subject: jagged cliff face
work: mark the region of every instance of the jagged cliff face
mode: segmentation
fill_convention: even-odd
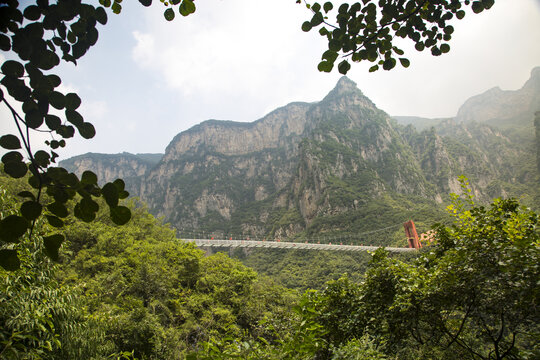
[[[436,121],[436,128],[418,132],[411,126],[400,126],[364,96],[355,83],[344,77],[322,101],[315,103],[291,103],[252,123],[241,123],[210,120],[177,135],[169,145],[158,164],[150,164],[135,157],[116,158],[114,162],[81,156],[71,163],[79,173],[87,166],[107,181],[117,177],[127,178],[128,189],[147,203],[154,214],[163,217],[178,229],[196,229],[216,233],[240,233],[281,236],[327,232],[353,232],[387,224],[399,223],[405,218],[437,211],[450,192],[461,192],[457,177],[464,174],[469,177],[476,193],[481,199],[515,193],[516,189],[522,191],[537,178],[536,166],[523,165],[519,159],[526,157],[526,149],[489,124],[495,114],[482,110],[490,101],[509,111],[500,116],[525,113],[513,99],[512,106],[501,105],[496,101],[509,102],[498,95],[472,99],[463,106],[457,120]],[[530,108],[537,82],[530,80],[517,96],[525,108]],[[532,79],[538,78],[536,69]]]
[[[138,154],[136,155],[128,153],[114,154],[102,154],[88,153],[62,161],[60,165],[80,176],[86,170],[92,170],[97,176],[101,185],[119,178],[123,179],[126,183],[127,189],[131,193],[138,193],[140,188],[140,182],[144,179],[144,175],[148,172],[158,163],[163,154]]]
[[[226,232],[270,233],[285,236],[307,229],[318,218],[351,212],[385,193],[412,194],[435,200],[435,195],[422,173],[410,149],[392,125],[389,116],[379,109],[347,78],[342,78],[334,89],[319,104],[292,103],[251,124],[213,121],[208,121],[178,135],[169,145],[161,162],[147,174],[141,188],[140,195],[155,213],[180,228],[197,228],[206,227],[210,230],[220,229]]]

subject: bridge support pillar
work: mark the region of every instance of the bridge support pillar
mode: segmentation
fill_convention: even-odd
[[[414,223],[411,219],[403,224],[408,242],[409,248],[413,248],[418,249],[422,247],[422,245],[419,239]]]

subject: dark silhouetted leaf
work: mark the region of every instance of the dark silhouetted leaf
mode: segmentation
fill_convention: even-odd
[[[38,20],[41,16],[41,12],[38,6],[32,5],[25,8],[23,13],[25,18],[26,18],[29,20],[34,21]]]
[[[50,105],[59,110],[62,110],[65,106],[65,96],[59,92],[55,91],[53,91],[49,96],[49,101]]]
[[[120,4],[119,3],[115,1],[112,5],[111,10],[112,8],[113,13],[118,14],[120,14],[121,10],[122,9]]]
[[[46,152],[42,150],[38,150],[34,155],[34,159],[37,163],[40,166],[45,168],[46,167],[50,164],[50,155]]]
[[[39,128],[42,124],[44,119],[42,114],[36,109],[31,111],[27,112],[25,116],[25,122],[27,126],[33,129],[35,129]]]
[[[167,21],[172,21],[174,19],[175,15],[174,10],[171,8],[167,8],[164,13],[164,16]]]
[[[13,150],[22,148],[19,139],[14,135],[8,134],[1,137],[0,138],[0,146],[6,149]]]
[[[56,201],[52,203],[48,205],[47,204],[47,209],[53,214],[61,218],[68,217],[69,213],[66,207],[63,203]]]
[[[59,253],[59,249],[64,240],[64,236],[60,234],[54,234],[56,235],[47,236],[43,238],[43,242],[45,247],[45,251],[46,255],[54,261],[58,261]]]
[[[18,78],[23,76],[24,74],[24,68],[22,64],[16,61],[12,60],[7,60],[2,64],[1,69],[3,74],[7,76],[10,76]]]
[[[21,178],[25,176],[28,170],[27,166],[24,162],[20,161],[18,162],[13,162],[5,163],[4,165],[4,169],[5,173],[14,178]]]
[[[46,215],[47,220],[50,225],[54,227],[60,228],[64,226],[64,222],[59,218],[55,216],[50,215]]]
[[[341,74],[346,75],[349,70],[351,66],[348,61],[344,60],[338,64],[338,70]]]
[[[58,116],[54,115],[46,115],[45,120],[46,125],[52,130],[57,130],[61,125],[61,120]]]
[[[22,162],[23,158],[23,157],[19,152],[15,151],[10,151],[2,156],[2,162],[5,164],[12,162]]]
[[[143,6],[148,7],[152,4],[152,0],[139,0],[139,1]]]
[[[392,58],[388,58],[390,59],[386,59],[383,64],[383,69],[386,70],[390,70],[395,67],[396,63],[396,60]]]
[[[91,200],[85,199],[83,198],[80,202],[75,205],[74,210],[74,215],[78,218],[86,222],[90,222],[94,220],[96,216],[96,214],[94,210],[93,212],[93,207],[90,202]]]
[[[92,172],[87,170],[88,171],[84,171],[81,177],[81,182],[87,184],[93,184],[97,185],[97,183],[98,179],[96,174]]]
[[[399,58],[399,60],[402,66],[406,68],[410,66],[410,61],[406,58]]]
[[[85,122],[78,126],[78,128],[79,132],[82,137],[86,139],[90,139],[94,137],[96,133],[94,126],[90,123],[89,122]]]
[[[0,221],[0,240],[7,242],[19,242],[21,236],[24,235],[28,228],[28,221],[24,218],[20,216],[16,215],[10,215]]]
[[[323,6],[324,11],[327,13],[333,9],[333,4],[330,2],[326,2]]]
[[[77,127],[81,126],[84,122],[84,120],[81,114],[74,110],[69,110],[68,108],[65,112],[66,117],[67,121],[68,121]]]
[[[9,51],[11,48],[11,42],[9,37],[3,34],[0,34],[0,50],[5,51]]]
[[[110,207],[116,207],[118,204],[119,197],[118,195],[119,191],[117,187],[112,183],[108,183],[103,186],[102,190],[102,194],[105,200]]]
[[[35,195],[29,191],[22,191],[18,193],[17,196],[24,198],[29,198],[35,201]]]
[[[328,61],[321,61],[318,65],[318,70],[322,72],[329,72],[331,71],[333,67],[333,63]]]
[[[81,100],[79,96],[77,94],[73,93],[68,93],[65,97],[65,105],[66,109],[71,110],[76,110],[81,104]]]
[[[301,27],[302,31],[307,32],[311,30],[313,26],[312,27],[311,22],[307,21],[305,21],[302,25]]]
[[[98,7],[96,10],[94,15],[96,19],[100,24],[105,25],[107,22],[107,16],[106,12],[103,7]]]
[[[118,206],[110,208],[110,212],[111,218],[114,223],[118,225],[123,225],[127,223],[131,218],[131,213],[130,211],[127,207],[123,206]]]
[[[12,249],[1,249],[0,252],[0,265],[7,271],[14,271],[20,268],[20,260],[19,260],[17,255],[17,251]]]
[[[41,214],[42,209],[42,205],[39,203],[35,201],[27,201],[22,204],[20,209],[21,213],[24,217],[25,218],[30,221],[37,219]]]

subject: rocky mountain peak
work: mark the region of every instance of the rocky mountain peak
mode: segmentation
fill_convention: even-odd
[[[333,111],[340,109],[342,110],[347,107],[354,106],[358,106],[371,109],[376,110],[376,106],[370,99],[366,97],[358,87],[356,83],[345,76],[344,76],[339,79],[336,85],[319,104],[323,106],[327,107]]]
[[[356,83],[345,76],[342,76],[338,81],[334,89],[329,92],[325,99],[330,98],[340,97],[345,95],[354,94],[358,95],[363,96],[363,94],[358,88]]]

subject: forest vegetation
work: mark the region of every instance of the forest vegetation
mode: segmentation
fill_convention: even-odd
[[[115,225],[102,209],[94,222],[86,223],[72,216],[66,218],[65,240],[56,265],[49,258],[41,240],[54,230],[45,221],[38,221],[31,237],[25,237],[14,246],[20,251],[21,267],[14,271],[0,270],[0,320],[3,325],[0,335],[0,355],[7,359],[83,359],[127,358],[138,359],[418,359],[534,359],[539,357],[539,289],[540,239],[538,215],[513,200],[496,199],[488,206],[477,205],[468,191],[468,196],[455,196],[448,209],[453,224],[436,226],[437,242],[409,258],[392,257],[383,249],[361,256],[367,261],[355,263],[353,258],[307,253],[295,258],[315,259],[296,263],[271,256],[262,257],[261,263],[285,261],[288,267],[272,276],[264,276],[223,253],[209,255],[176,237],[172,230],[148,213],[143,204],[125,200],[133,219],[124,226]],[[2,175],[0,207],[3,216],[16,212],[21,199],[10,194],[24,191],[25,183]],[[339,271],[348,270],[350,275],[331,274],[329,281],[315,289],[307,289],[327,266],[332,269],[332,262],[337,262]],[[316,260],[323,255],[328,261]]]

